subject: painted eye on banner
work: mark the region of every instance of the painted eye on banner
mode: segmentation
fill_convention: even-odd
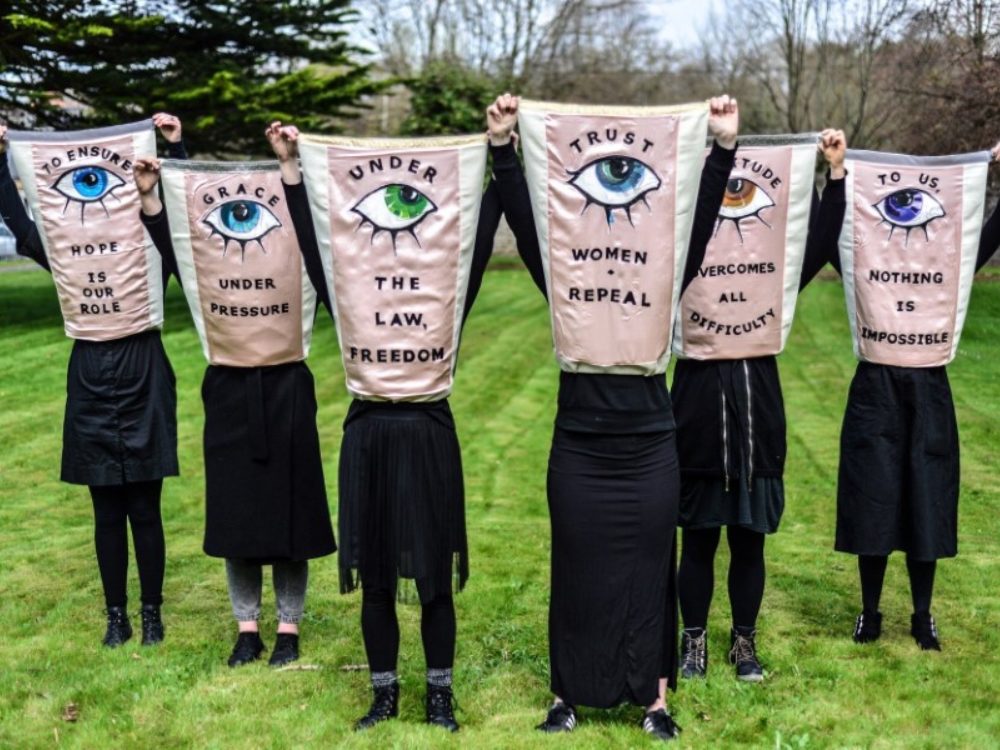
[[[232,200],[214,207],[205,214],[201,220],[211,231],[211,235],[220,235],[224,242],[223,254],[225,257],[230,241],[239,244],[241,251],[241,260],[245,260],[246,245],[251,242],[257,242],[262,252],[266,253],[261,240],[265,235],[282,226],[281,222],[268,207],[261,203],[250,200]]]
[[[716,229],[716,234],[725,220],[733,222],[742,244],[743,236],[740,226],[740,222],[751,218],[755,218],[770,229],[772,227],[759,215],[763,210],[775,206],[775,202],[765,190],[758,184],[746,178],[732,178],[728,180],[722,203],[719,211]]]
[[[904,246],[908,243],[909,233],[918,227],[924,231],[925,239],[929,240],[926,226],[936,219],[947,215],[939,200],[920,188],[905,188],[892,193],[879,200],[873,206],[881,217],[881,223],[890,224],[889,240],[897,227],[906,231]]]
[[[98,203],[108,217],[109,214],[103,200],[109,196],[119,198],[113,195],[115,190],[125,185],[126,181],[115,173],[99,166],[83,166],[66,171],[52,184],[52,188],[67,199],[63,211],[64,215],[72,202],[81,204],[80,212],[81,224],[84,224],[84,216],[87,205]]]
[[[641,200],[649,208],[645,199],[647,194],[658,189],[662,183],[658,175],[645,163],[630,157],[615,156],[602,158],[591,162],[578,171],[571,173],[573,177],[569,181],[587,200],[584,211],[592,204],[600,205],[604,209],[609,227],[615,222],[613,212],[617,209],[622,209],[632,226],[631,207]]]
[[[409,232],[419,246],[420,244],[415,232],[416,227],[438,208],[431,199],[415,188],[408,185],[393,183],[379,188],[371,192],[350,209],[361,217],[361,227],[368,223],[372,228],[372,241],[381,232],[389,232],[396,253],[396,237],[401,232]]]

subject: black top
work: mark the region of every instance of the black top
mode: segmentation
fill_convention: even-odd
[[[565,430],[621,434],[666,431],[674,428],[674,420],[664,374],[647,376],[608,374],[573,373],[561,371],[556,426]],[[494,150],[494,173],[504,213],[517,241],[518,251],[536,285],[543,295],[547,294],[540,250],[526,182],[512,144]],[[724,149],[715,143],[707,158],[702,172],[687,260],[682,277],[682,293],[694,278],[703,260],[706,247],[713,231],[735,157],[735,150]]]

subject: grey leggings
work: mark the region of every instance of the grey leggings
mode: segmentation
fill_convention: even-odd
[[[262,585],[262,564],[247,561],[226,559],[226,568],[229,594],[232,605],[234,617],[239,621],[256,621],[260,618]],[[272,564],[273,584],[277,605],[278,619],[280,623],[299,623],[303,613],[308,577],[308,561],[283,561]]]

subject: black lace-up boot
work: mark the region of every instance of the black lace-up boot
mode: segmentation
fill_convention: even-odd
[[[373,699],[370,709],[364,716],[357,720],[354,727],[356,731],[368,729],[381,722],[398,716],[399,686],[397,680],[385,685],[373,685]]]
[[[133,633],[131,626],[125,607],[109,607],[106,609],[107,621],[107,627],[106,632],[102,640],[102,644],[106,647],[113,648],[121,646],[131,638]]]
[[[142,645],[147,646],[158,644],[164,640],[164,629],[159,606],[146,604],[141,607],[140,613],[142,629]]]
[[[750,627],[736,626],[731,630],[731,649],[729,655],[730,663],[735,664],[737,680],[750,682],[761,682],[764,678],[763,669],[757,657],[755,642],[756,629]]]
[[[705,678],[707,673],[707,631],[702,628],[685,628],[682,633],[682,645],[680,670],[682,678],[688,679],[693,678]]]
[[[428,724],[439,726],[451,732],[457,732],[460,728],[454,716],[454,710],[456,704],[451,686],[441,686],[428,683],[426,699],[426,720]]]
[[[881,634],[882,614],[876,611],[863,610],[856,619],[855,627],[853,635],[853,640],[857,643],[866,643],[873,642],[879,639]]]
[[[929,612],[922,612],[911,615],[911,633],[921,650],[932,650],[941,651],[941,647],[938,633],[934,619]]]

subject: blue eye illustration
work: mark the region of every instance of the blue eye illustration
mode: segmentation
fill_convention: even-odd
[[[572,177],[569,181],[586,199],[584,211],[592,204],[600,205],[604,210],[609,228],[614,222],[614,209],[622,209],[632,226],[631,206],[641,201],[648,206],[645,199],[647,194],[658,189],[661,184],[660,178],[648,165],[632,157],[614,156],[599,159],[591,162],[576,172],[571,172]]]
[[[65,171],[51,187],[67,199],[63,212],[64,214],[73,201],[81,205],[80,212],[81,224],[84,224],[85,209],[89,204],[98,203],[104,211],[106,216],[110,215],[104,205],[104,199],[113,195],[114,191],[126,184],[125,180],[115,173],[99,166],[84,166]]]
[[[224,240],[223,255],[225,257],[230,241],[239,244],[241,252],[241,260],[245,260],[245,251],[248,243],[257,242],[262,252],[267,253],[261,241],[265,235],[282,226],[280,221],[267,206],[252,200],[232,200],[215,207],[208,211],[201,220],[211,231],[210,236],[218,234]]]
[[[768,193],[758,184],[746,178],[731,178],[728,182],[718,216],[716,234],[724,221],[733,221],[742,245],[743,237],[740,227],[740,222],[746,219],[755,218],[770,229],[772,227],[759,215],[762,211],[775,205],[775,203]]]
[[[351,210],[361,217],[361,227],[368,223],[372,227],[372,243],[380,232],[388,232],[392,240],[392,253],[396,254],[396,236],[401,232],[409,232],[419,247],[420,241],[416,232],[417,225],[438,209],[432,200],[412,186],[393,183],[374,190],[357,202]]]
[[[908,244],[909,235],[912,230],[920,228],[928,241],[927,224],[947,214],[938,200],[927,192],[919,188],[904,188],[888,195],[872,205],[881,217],[881,223],[890,224],[889,240],[897,227],[905,230],[904,247]]]

